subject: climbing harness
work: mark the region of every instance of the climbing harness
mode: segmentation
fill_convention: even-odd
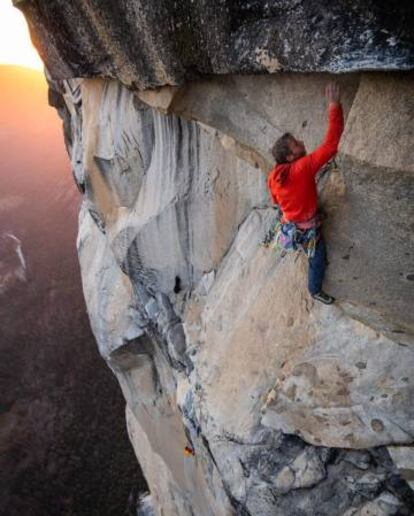
[[[282,222],[279,217],[274,226],[265,235],[262,245],[267,248],[282,249],[288,252],[295,251],[302,248],[308,257],[312,258],[315,253],[316,245],[320,237],[320,218],[318,215],[305,223]]]

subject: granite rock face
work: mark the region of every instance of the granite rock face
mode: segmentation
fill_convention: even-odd
[[[413,243],[414,170],[411,155],[414,109],[412,72],[401,72],[413,67],[413,8],[407,1],[399,4],[341,2],[325,11],[320,2],[160,2],[41,2],[17,1],[30,20],[35,41],[46,60],[54,102],[65,122],[65,134],[76,182],[83,193],[78,245],[86,303],[100,352],[119,380],[127,403],[127,426],[134,449],[147,479],[157,514],[177,515],[408,515],[414,512],[412,481],[414,328]],[[296,134],[311,149],[322,140],[327,123],[323,89],[330,76],[325,72],[358,71],[340,78],[346,126],[338,157],[319,178],[322,207],[328,216],[324,228],[329,246],[328,288],[339,300],[333,307],[315,304],[306,291],[306,257],[263,248],[261,241],[276,219],[266,188],[271,143],[286,130]]]
[[[61,0],[14,0],[14,4],[23,11],[29,20],[34,41],[54,79],[101,76],[117,78],[125,84],[141,88],[181,84],[186,79],[208,74],[253,73],[273,73],[279,71],[322,71],[337,72],[361,70],[391,70],[412,69],[414,65],[414,44],[412,31],[414,24],[414,8],[410,0],[402,0],[398,2],[342,0],[331,6],[321,0],[309,2],[305,0],[253,0],[242,2],[238,0],[151,0],[122,0],[115,2],[108,0],[75,0],[68,2]]]
[[[321,198],[328,217],[326,228],[329,244],[329,287],[339,298],[336,306],[315,305],[306,291],[306,257],[287,255],[260,246],[264,234],[275,218],[265,186],[269,143],[286,127],[313,146],[322,139],[327,119],[322,95],[326,74],[214,78],[196,81],[181,89],[135,93],[113,80],[83,79],[52,83],[67,107],[61,110],[71,128],[69,145],[76,182],[84,195],[78,242],[85,298],[100,352],[117,376],[127,401],[127,425],[134,449],[148,481],[156,508],[170,514],[247,514],[256,515],[325,514],[410,514],[414,506],[410,482],[410,452],[414,434],[412,406],[413,385],[413,291],[410,287],[412,236],[400,219],[412,217],[413,173],[409,155],[409,121],[413,119],[412,74],[361,74],[341,78],[346,127],[336,165],[320,179]],[[400,134],[400,148],[393,149],[393,132]],[[367,109],[365,132],[359,127]],[[377,229],[387,234],[379,239]]]

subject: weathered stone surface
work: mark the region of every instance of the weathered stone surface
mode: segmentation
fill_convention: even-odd
[[[414,290],[410,274],[413,269],[413,248],[414,188],[413,163],[409,142],[413,141],[414,102],[412,91],[414,78],[413,74],[386,76],[368,75],[363,77],[349,115],[338,161],[345,186],[344,196],[337,196],[336,206],[331,209],[327,229],[330,246],[339,258],[331,260],[327,285],[334,295],[359,306],[360,317],[369,317],[370,312],[389,321],[381,326],[403,336],[405,328],[413,332],[413,301]]]
[[[382,279],[375,289],[376,312],[365,301],[366,287],[374,279],[362,258],[358,263],[367,269],[360,283],[351,280],[336,306],[315,305],[306,291],[306,259],[299,255],[283,255],[260,245],[265,229],[275,218],[267,195],[265,168],[268,145],[285,128],[303,137],[311,149],[322,137],[326,121],[322,97],[326,76],[216,78],[191,83],[163,105],[164,116],[146,104],[159,105],[156,92],[144,102],[115,81],[87,80],[66,84],[64,97],[72,117],[72,158],[76,149],[77,179],[85,191],[78,244],[86,299],[93,327],[101,351],[118,378],[127,401],[128,429],[158,508],[172,514],[248,514],[255,515],[322,514],[366,514],[370,511],[387,514],[410,514],[409,490],[384,449],[372,447],[413,442],[412,383],[410,372],[413,367],[411,320],[412,293],[403,291],[397,316],[384,293],[397,296],[391,260],[382,259]],[[379,74],[343,78],[346,131],[339,167],[321,181],[325,207],[330,216],[328,230],[331,270],[344,262],[340,237],[345,223],[371,232],[370,217],[362,218],[359,211],[372,210],[380,223],[387,214],[376,209],[378,201],[392,208],[383,174],[371,177],[378,197],[370,198],[358,177],[342,164],[351,159],[361,167],[352,143],[352,127],[373,80],[388,102],[374,101],[379,121],[397,116],[393,91],[411,107],[408,97],[410,75],[389,77]],[[405,150],[401,154],[401,169],[393,172],[396,183],[407,181],[407,196],[413,187]],[[355,247],[373,261],[382,247],[361,241]],[[330,273],[330,287],[341,289],[341,276]],[[403,246],[392,251],[402,264],[406,260]],[[379,144],[374,120],[370,129],[374,146]],[[183,454],[185,445],[193,452]]]
[[[240,145],[259,155],[267,163],[263,171],[267,172],[273,162],[270,150],[276,139],[287,131],[291,131],[306,142],[309,150],[318,145],[323,137],[326,118],[324,92],[329,75],[325,74],[314,74],[311,81],[306,74],[283,74],[274,76],[215,76],[190,82],[177,90],[167,109],[187,119],[194,119],[221,131],[223,140],[231,137]],[[338,81],[341,87],[344,111],[346,116],[350,109],[361,79],[358,74],[338,76]],[[153,98],[149,98],[148,91],[137,93],[144,102],[149,102],[153,107],[157,107],[155,90],[151,90]],[[156,94],[162,96],[163,87]]]
[[[392,459],[396,465],[401,475],[408,483],[414,491],[414,448],[411,446],[388,446],[388,450]]]
[[[116,243],[113,247],[118,263],[122,263],[124,270],[134,267],[134,275],[147,268],[146,280],[150,282],[152,290],[180,296],[180,292],[174,292],[177,277],[182,291],[198,281],[203,273],[216,267],[226,250],[239,221],[243,219],[253,206],[266,204],[265,178],[260,171],[235,158],[231,153],[225,150],[212,132],[173,116],[165,117],[136,102],[134,95],[114,82],[86,81],[83,87],[83,160],[87,197],[92,202],[101,224]],[[119,119],[108,115],[114,111],[120,113]],[[131,143],[135,150],[133,154],[127,154]],[[239,190],[241,197],[234,195]]]
[[[189,78],[202,74],[247,73],[274,73],[280,71],[320,71],[341,72],[353,70],[387,70],[410,69],[414,67],[414,45],[412,31],[414,24],[414,8],[409,0],[401,1],[397,4],[381,1],[356,2],[345,0],[330,6],[321,1],[289,0],[240,2],[236,0],[182,0],[171,2],[164,0],[125,0],[114,2],[108,0],[66,1],[14,0],[15,5],[22,9],[29,21],[34,41],[53,78],[57,79],[95,76],[116,77],[125,84],[142,88],[178,84]]]
[[[400,345],[348,316],[341,308],[314,305],[307,296],[303,279],[297,272],[297,264],[292,256],[281,258],[259,247],[263,218],[254,212],[242,226],[227,256],[205,301],[199,327],[196,361],[197,382],[203,386],[201,403],[209,417],[205,425],[218,424],[231,433],[243,432],[251,427],[257,415],[257,407],[274,374],[278,377],[277,386],[268,399],[264,423],[288,433],[297,433],[314,444],[342,447],[365,447],[392,442],[411,442],[413,433],[411,407],[412,386],[409,373],[413,358],[411,349]],[[248,388],[249,396],[239,397]],[[233,407],[231,411],[224,409],[227,404]]]
[[[171,499],[176,498],[174,510],[178,514],[187,514],[193,505],[207,515],[216,502],[203,500],[209,490],[202,485],[207,477],[206,468],[211,468],[211,458],[200,455],[201,465],[183,453],[187,440],[174,400],[175,394],[174,378],[170,366],[187,367],[186,344],[181,324],[166,293],[171,296],[178,310],[182,302],[182,293],[199,277],[218,263],[235,229],[230,213],[240,213],[237,218],[242,218],[252,205],[266,202],[261,173],[240,162],[223,148],[212,133],[171,117],[165,119],[135,103],[133,95],[116,84],[89,81],[82,85],[83,154],[85,191],[88,198],[82,212],[78,246],[84,281],[85,296],[100,350],[118,376],[125,395],[138,423],[132,425],[138,433],[137,424],[151,439],[151,446],[139,454],[140,462],[153,465],[146,472],[147,477],[155,480],[152,490],[160,506],[168,507]],[[139,125],[150,119],[153,139],[138,142],[141,161],[131,154],[129,162],[122,159],[125,143],[138,138],[148,138],[148,133]],[[209,233],[196,234],[202,219],[216,221],[217,229],[211,236],[222,235],[222,242],[216,238],[206,250],[202,247]],[[125,183],[125,170],[139,177],[139,181],[132,180],[129,194],[135,199],[134,208],[123,205],[122,188]],[[229,503],[217,472],[213,498],[222,501],[213,514],[219,514]],[[151,331],[150,325],[155,325],[160,339],[165,339],[165,346],[157,350],[143,334]],[[118,169],[109,187],[104,173],[111,169],[96,166],[97,158],[112,160],[110,166]],[[111,122],[107,114],[113,102],[124,104],[118,111],[130,115]],[[231,193],[241,189],[239,182],[244,170],[254,175],[255,179],[243,184],[245,191],[240,198]],[[177,139],[177,153],[173,147],[166,154],[160,145],[172,137]],[[164,227],[169,233],[163,233],[151,253],[148,246],[152,237]],[[218,165],[234,167],[234,178],[221,176]],[[186,219],[181,217],[177,209],[188,204],[190,216]],[[152,154],[147,162],[141,160],[147,150]],[[153,460],[154,449],[162,458],[161,462]],[[138,295],[138,303],[133,294],[132,283]],[[131,130],[129,125],[134,119],[137,126]],[[160,170],[164,170],[164,179],[157,177]],[[193,254],[184,253],[185,248],[194,250]],[[179,468],[184,468],[181,477],[177,477]],[[115,261],[130,275],[125,275]],[[112,136],[108,144],[107,132]],[[160,469],[167,472],[160,477]],[[210,206],[204,202],[210,197]],[[146,274],[147,267],[154,271]]]
[[[338,256],[337,260],[332,260],[328,275],[328,286],[335,295],[359,307],[360,317],[372,322],[379,319],[383,330],[387,324],[390,331],[403,331],[408,324],[412,328],[413,289],[411,285],[412,253],[413,241],[410,225],[401,222],[401,213],[405,213],[407,222],[412,219],[414,185],[409,151],[414,111],[411,89],[413,82],[413,74],[387,76],[383,74],[365,74],[361,83],[358,76],[343,77],[340,82],[342,90],[345,115],[350,114],[341,146],[341,153],[337,159],[340,169],[328,179],[323,200],[329,216],[326,226],[330,257]],[[315,74],[310,82],[305,75],[286,75],[279,77],[225,77],[193,82],[185,87],[170,104],[169,110],[187,118],[197,120],[217,128],[237,143],[228,146],[241,157],[265,169],[271,159],[269,151],[272,144],[284,131],[289,130],[305,141],[309,150],[321,141],[325,127],[323,90],[328,77]],[[237,145],[242,146],[250,152],[238,152]],[[363,124],[367,112],[367,125]],[[347,310],[355,312],[350,305]],[[401,142],[401,148],[394,141]]]
[[[277,475],[275,480],[276,488],[287,492],[293,489],[312,487],[322,480],[326,475],[325,463],[321,459],[316,448],[307,448],[303,453],[297,456],[293,462],[283,468]]]
[[[134,305],[133,287],[130,280],[119,268],[105,238],[84,206],[80,214],[80,224],[78,238],[78,246],[85,299],[90,314],[96,314],[91,320],[92,329],[102,356],[106,359],[111,359],[111,353],[122,347],[126,341],[131,341],[140,337],[144,334],[144,323]]]
[[[414,111],[414,100],[412,95],[413,79],[413,74],[364,74],[349,116],[346,130],[343,136],[341,148],[343,154],[350,156],[359,161],[375,167],[389,169],[397,172],[414,172],[414,165],[410,148],[414,135],[412,120]]]
[[[81,212],[81,223],[78,243],[85,296],[94,332],[101,353],[117,376],[127,402],[127,423],[130,437],[140,463],[145,466],[145,475],[150,481],[154,503],[171,514],[189,514],[192,507],[199,507],[203,514],[208,514],[209,508],[214,508],[214,515],[226,514],[227,498],[220,499],[220,491],[217,490],[217,500],[213,499],[204,483],[207,476],[194,458],[185,456],[184,451],[187,439],[182,422],[175,404],[175,389],[173,376],[167,360],[144,333],[149,321],[140,313],[132,294],[132,286],[130,280],[118,267],[105,237],[85,209]]]
[[[344,516],[390,516],[399,514],[400,509],[398,501],[392,494],[388,493],[384,493],[377,498],[364,504],[361,508],[355,509],[350,509],[344,513]]]

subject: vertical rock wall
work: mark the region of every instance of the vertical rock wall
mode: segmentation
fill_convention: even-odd
[[[412,514],[414,497],[403,477],[410,480],[410,447],[414,432],[412,406],[413,329],[412,248],[413,171],[409,153],[414,112],[411,74],[364,74],[341,78],[346,124],[341,151],[331,172],[320,180],[324,207],[329,216],[326,229],[329,245],[329,288],[340,300],[334,307],[315,305],[306,292],[306,260],[301,255],[282,255],[259,245],[274,216],[265,186],[269,144],[285,130],[291,130],[312,147],[322,140],[326,119],[322,92],[327,76],[286,75],[281,76],[213,78],[195,82],[180,90],[135,94],[114,80],[68,80],[60,90],[65,99],[67,125],[71,124],[69,148],[77,181],[84,194],[78,243],[85,297],[100,351],[118,378],[126,398],[128,431],[160,514],[343,515],[369,514]],[[393,462],[384,446],[392,446]]]

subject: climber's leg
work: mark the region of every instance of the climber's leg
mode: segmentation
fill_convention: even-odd
[[[313,257],[309,259],[308,288],[311,295],[316,299],[326,304],[331,304],[334,300],[334,298],[323,292],[322,287],[327,262],[326,251],[326,246],[323,238],[321,236],[316,246],[315,253]]]
[[[316,244],[315,252],[313,257],[309,259],[308,287],[309,291],[312,296],[318,293],[322,290],[322,285],[324,277],[326,264],[326,248],[325,243],[322,236]]]

